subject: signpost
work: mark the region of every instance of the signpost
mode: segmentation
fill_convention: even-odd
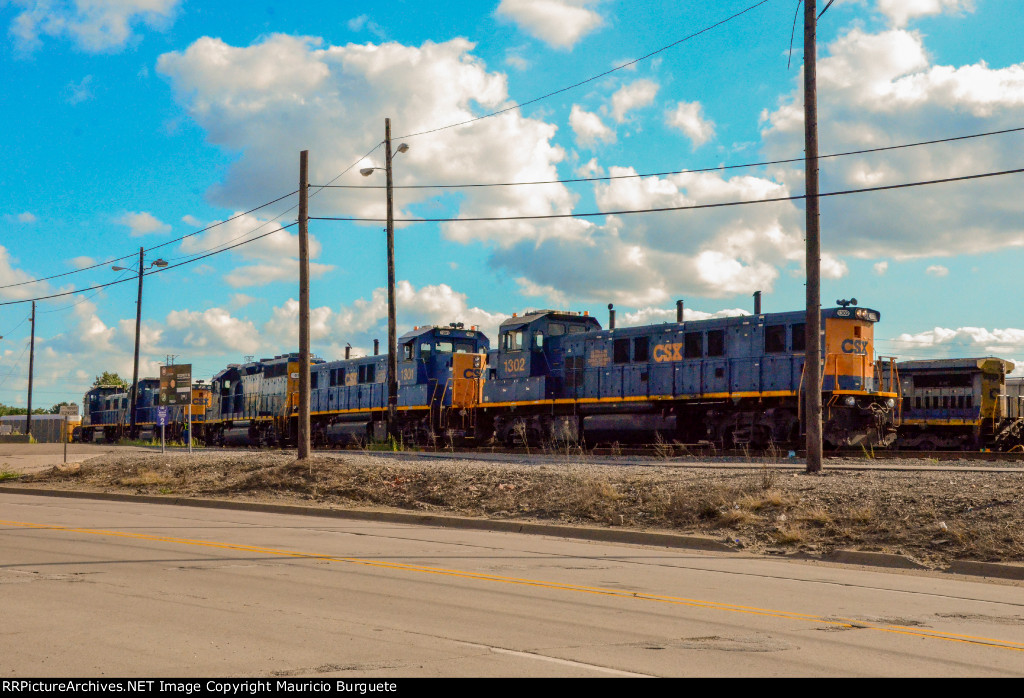
[[[165,427],[167,423],[168,413],[168,407],[163,405],[157,407],[157,423],[161,428],[161,453],[165,454]]]
[[[63,417],[62,441],[64,442],[63,449],[63,460],[66,465],[67,462],[67,443],[69,438],[68,427],[68,416],[79,416],[78,406],[75,402],[68,405],[63,405],[59,407],[59,415]]]
[[[192,390],[191,363],[182,365],[169,365],[160,367],[160,392],[159,401],[161,407],[172,405],[182,405],[187,406],[186,411],[188,420],[187,433],[188,452],[192,453],[192,429],[191,420]]]

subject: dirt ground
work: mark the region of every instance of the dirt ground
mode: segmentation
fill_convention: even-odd
[[[761,553],[802,551],[823,554],[837,548],[900,553],[931,567],[943,567],[954,559],[1024,562],[1024,468],[1014,472],[843,470],[843,459],[826,460],[823,474],[816,475],[770,463],[729,468],[652,460],[646,465],[602,464],[600,457],[572,456],[535,463],[381,456],[358,452],[319,453],[304,463],[283,452],[208,451],[162,456],[158,453],[106,453],[81,462],[16,477],[10,472],[0,473],[3,483],[102,491],[239,499],[348,508],[391,508],[443,514],[633,528],[707,535],[731,545]]]

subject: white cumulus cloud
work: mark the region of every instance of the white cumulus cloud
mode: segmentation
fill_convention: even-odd
[[[933,64],[921,34],[896,28],[874,34],[855,27],[828,45],[818,63],[819,115],[821,153],[839,152],[887,146],[1016,127],[1024,121],[1024,63],[992,68],[984,62],[960,66]],[[896,260],[919,256],[971,254],[1024,245],[1024,200],[1015,193],[1019,185],[1013,178],[1005,177],[830,198],[822,201],[822,217],[832,231],[829,251],[869,259],[885,256]],[[821,192],[924,181],[1019,168],[1016,156],[1018,136],[1008,135],[832,159],[821,164]],[[764,114],[766,155],[771,159],[789,157],[803,150],[802,94],[799,87],[775,111]],[[802,166],[775,168],[770,174],[796,191],[803,191]]]
[[[116,223],[123,225],[129,228],[133,237],[156,233],[165,233],[171,230],[170,225],[164,223],[159,220],[150,213],[146,212],[128,212],[115,219]]]
[[[906,26],[910,20],[919,17],[944,13],[969,12],[974,10],[974,0],[878,0],[877,8],[890,22],[893,26],[900,27]]]
[[[616,122],[622,123],[629,112],[650,105],[659,91],[659,85],[653,81],[646,79],[640,79],[622,87],[614,93],[611,99],[611,113]]]
[[[31,51],[41,47],[43,36],[69,38],[81,49],[92,53],[122,49],[134,38],[133,26],[143,25],[157,29],[166,29],[172,21],[179,0],[10,0],[22,10],[12,21],[9,31],[21,51]]]
[[[702,105],[698,102],[678,102],[675,108],[666,113],[666,123],[670,126],[680,130],[692,141],[694,148],[701,146],[714,136],[715,128],[714,122],[704,118]]]
[[[616,137],[615,132],[605,125],[597,114],[586,111],[579,106],[574,104],[571,110],[569,123],[575,135],[576,141],[581,147],[592,147],[599,142],[615,143]]]
[[[496,12],[497,15],[511,20],[525,32],[559,49],[570,49],[584,36],[603,24],[602,16],[590,8],[598,4],[598,0],[501,0]]]
[[[210,192],[215,203],[236,208],[251,206],[253,200],[270,200],[295,187],[296,153],[311,148],[310,177],[313,182],[329,182],[352,165],[354,156],[381,139],[385,115],[390,116],[396,136],[474,119],[480,112],[509,107],[505,74],[488,72],[482,61],[472,54],[473,44],[463,38],[411,47],[396,43],[326,46],[321,39],[274,34],[246,47],[234,47],[217,38],[201,37],[183,51],[161,55],[157,70],[169,79],[177,97],[215,145],[240,155],[229,169],[225,181]],[[566,152],[551,142],[556,126],[512,112],[410,141],[411,148],[395,162],[396,185],[436,182],[555,180]],[[458,204],[460,217],[569,213],[576,198],[563,184],[465,190]],[[509,245],[523,239],[582,236],[590,224],[572,219],[535,222],[496,221],[471,225],[445,224],[443,233],[456,241],[487,240]],[[361,217],[383,218],[385,200],[356,191],[335,189],[319,193],[316,204],[326,210]],[[396,217],[405,217],[409,206],[434,197],[430,191],[405,189],[396,194]],[[365,185],[358,168],[383,165],[379,150],[335,182]]]

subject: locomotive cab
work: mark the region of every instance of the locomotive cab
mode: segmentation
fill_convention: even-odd
[[[489,380],[511,381],[511,385],[532,386],[540,390],[533,399],[544,398],[547,391],[540,386],[544,378],[563,373],[564,355],[563,343],[569,338],[601,329],[599,322],[588,314],[566,311],[539,310],[526,312],[522,317],[514,315],[500,325],[498,349],[493,352]]]

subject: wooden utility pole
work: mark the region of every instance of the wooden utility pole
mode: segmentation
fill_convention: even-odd
[[[310,393],[311,387],[310,364],[310,334],[309,330],[310,314],[309,281],[308,218],[308,149],[300,152],[299,212],[298,216],[299,230],[299,280],[300,284],[299,321],[299,404],[297,444],[297,456],[299,460],[307,459],[310,454]]]
[[[392,157],[390,118],[385,118],[386,189],[387,193],[387,265],[388,287],[388,349],[387,372],[388,399],[387,412],[387,434],[393,438],[398,439],[397,418],[398,384],[397,377],[397,345],[395,289],[394,237]]]
[[[36,303],[32,300],[31,323],[30,348],[30,354],[28,378],[27,403],[26,428],[25,432],[30,438],[31,432],[32,404],[33,377],[34,369],[34,343],[35,333]]]
[[[804,101],[805,123],[806,243],[806,334],[804,377],[806,428],[806,473],[818,473],[822,468],[821,346],[820,261],[820,235],[819,222],[816,69],[816,0],[804,0]]]

